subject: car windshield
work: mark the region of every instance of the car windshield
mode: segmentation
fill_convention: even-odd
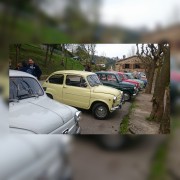
[[[91,75],[87,76],[87,79],[91,87],[92,85],[92,87],[95,86],[102,85],[102,84],[99,79],[97,75],[95,74],[93,75]]]
[[[44,95],[44,92],[42,88],[39,84],[34,78],[26,77],[10,77],[9,84],[10,82],[10,89],[9,100],[10,102],[33,97],[38,97]]]

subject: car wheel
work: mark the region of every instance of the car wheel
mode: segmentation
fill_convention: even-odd
[[[130,101],[131,100],[131,96],[129,92],[124,92],[124,100],[126,101]]]
[[[106,104],[102,103],[97,103],[93,106],[92,110],[94,117],[100,120],[102,120],[106,118],[109,114],[109,110]]]
[[[53,99],[53,96],[52,95],[47,93],[47,96],[52,99]]]

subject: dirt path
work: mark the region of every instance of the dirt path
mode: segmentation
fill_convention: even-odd
[[[144,180],[148,178],[153,156],[159,146],[164,139],[165,136],[159,135],[157,136],[146,136],[138,143],[131,147],[123,149],[119,151],[107,151],[99,147],[97,143],[86,140],[75,139],[75,140],[72,146],[73,150],[70,159],[73,171],[73,180],[90,180],[94,179],[103,180],[131,180],[129,179],[138,180]]]
[[[152,105],[151,98],[152,100],[152,94],[145,94],[144,92],[140,92],[139,94],[134,101],[135,105],[135,108],[132,109],[132,113],[130,115],[130,121],[129,119],[130,124],[129,129],[131,133],[138,134],[158,134],[159,128],[159,124],[155,122],[148,121],[146,118],[149,117],[150,113],[151,113]]]

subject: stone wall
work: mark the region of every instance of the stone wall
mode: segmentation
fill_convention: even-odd
[[[145,72],[144,67],[140,59],[136,56],[131,56],[133,57],[129,57],[127,58],[121,59],[118,61],[116,63],[115,67],[115,71],[124,72],[124,71],[129,72],[139,71],[144,72],[144,70]]]

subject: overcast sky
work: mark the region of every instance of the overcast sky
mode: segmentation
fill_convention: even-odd
[[[101,22],[103,22],[106,24],[117,24],[125,26],[131,28],[137,28],[146,27],[150,29],[156,28],[157,24],[166,25],[172,23],[172,21],[179,21],[180,19],[180,0],[119,0],[102,0],[103,4],[100,11]]]
[[[132,47],[134,47],[136,53],[136,44],[97,44],[96,47],[96,55],[100,56],[113,57],[117,57],[122,58],[124,54],[127,58],[129,54],[132,50]]]

